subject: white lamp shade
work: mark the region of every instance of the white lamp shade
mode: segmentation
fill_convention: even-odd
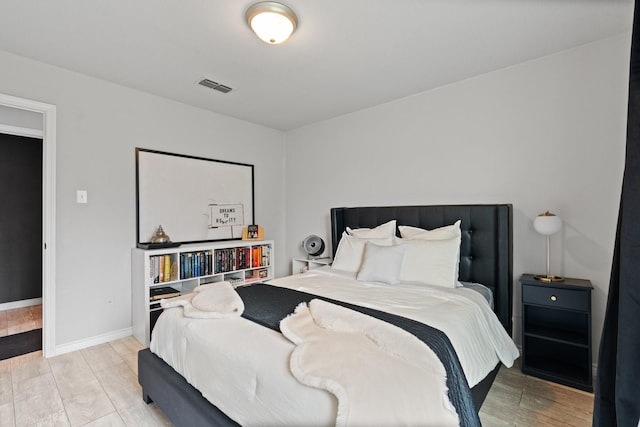
[[[557,233],[562,227],[562,220],[558,216],[551,214],[541,214],[534,219],[533,225],[535,230],[539,233],[543,235],[551,235]]]

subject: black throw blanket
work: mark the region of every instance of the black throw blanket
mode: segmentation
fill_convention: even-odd
[[[319,299],[339,305],[382,320],[401,328],[419,338],[433,350],[445,367],[447,376],[448,397],[458,413],[461,426],[469,427],[481,425],[478,415],[474,406],[470,389],[457,356],[447,336],[441,331],[416,321],[392,314],[331,299],[290,289],[262,284],[250,286],[235,288],[246,306],[242,317],[279,332],[279,322],[288,315],[294,312],[295,308],[302,302],[307,303],[313,299]]]

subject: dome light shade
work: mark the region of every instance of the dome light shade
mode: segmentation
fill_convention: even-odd
[[[533,225],[535,230],[539,233],[543,235],[551,235],[557,233],[562,227],[562,220],[557,216],[548,212],[538,215],[534,220]]]
[[[293,11],[285,5],[275,2],[260,2],[254,4],[247,9],[246,14],[246,19],[248,24],[260,39],[270,44],[278,44],[286,41],[295,30],[297,26],[297,17]]]

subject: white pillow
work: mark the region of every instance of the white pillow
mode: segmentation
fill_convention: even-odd
[[[331,267],[334,269],[351,272],[355,273],[359,271],[362,262],[365,243],[369,241],[381,246],[392,246],[393,242],[392,237],[371,239],[364,239],[348,235],[346,232],[343,232],[342,237],[340,241]]]
[[[348,227],[346,229],[347,233],[352,236],[362,238],[381,238],[394,237],[396,234],[396,220],[392,220],[384,224],[378,226],[372,229],[366,228],[352,229]]]
[[[402,238],[432,240],[438,240],[455,238],[461,236],[460,225],[462,221],[458,220],[454,224],[430,230],[409,226],[398,226]]]
[[[456,255],[456,262],[455,277],[457,281],[459,273],[460,244],[461,238],[461,230],[460,228],[461,220],[457,220],[454,224],[430,230],[423,229],[409,226],[399,226],[401,236],[406,239],[433,240],[458,239],[458,247]]]
[[[363,281],[380,282],[390,284],[398,284],[402,262],[406,247],[402,245],[398,246],[379,246],[370,242],[365,242],[364,254],[361,266],[356,277],[359,280]]]
[[[458,265],[460,242],[460,238],[444,240],[411,240],[403,239],[400,246],[406,246],[406,251],[404,256],[400,273],[400,280],[403,282],[408,282],[432,285],[449,288],[456,288],[458,273]]]

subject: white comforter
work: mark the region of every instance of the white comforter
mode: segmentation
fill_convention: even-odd
[[[280,322],[280,331],[297,346],[291,356],[290,368],[294,376],[303,384],[330,391],[338,400],[336,427],[361,426],[411,426],[456,427],[460,425],[459,417],[448,396],[446,369],[432,349],[414,335],[389,323],[347,308],[319,299],[314,299],[307,303],[300,303],[294,312]],[[389,392],[402,389],[402,393]]]
[[[180,308],[165,311],[156,323],[151,342],[151,351],[158,355],[202,392],[203,396],[241,425],[334,425],[336,420],[337,402],[329,392],[303,385],[296,380],[289,370],[289,359],[295,345],[278,333],[243,318],[223,319],[193,319],[184,317]],[[270,284],[294,289],[396,314],[428,324],[445,332],[457,353],[471,388],[490,372],[499,360],[510,367],[518,356],[518,350],[497,319],[482,296],[473,290],[462,288],[448,289],[411,285],[389,285],[361,282],[330,269],[318,269],[308,273],[272,280]]]

